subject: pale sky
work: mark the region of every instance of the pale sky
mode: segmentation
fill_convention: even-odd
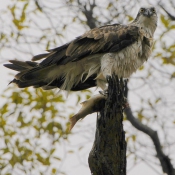
[[[90,171],[87,166],[81,165],[77,157],[73,154],[69,154],[68,156],[67,154],[67,158],[63,165],[62,170],[66,172],[67,172],[68,175],[90,175]],[[149,166],[146,163],[142,162],[141,162],[131,169],[127,174],[130,175],[160,175],[161,169],[157,169],[158,173],[157,173]],[[5,68],[4,68],[2,64],[0,64],[0,76],[1,74],[0,83],[0,93],[3,93],[3,90],[6,89],[7,86],[12,77],[9,73],[14,73],[14,71],[11,71]],[[95,128],[96,118],[96,114],[86,117],[83,121],[81,121],[76,125],[86,125],[87,123],[91,123]],[[71,145],[77,145],[78,143],[82,138],[77,135],[80,133],[76,133],[76,136],[71,137]],[[86,158],[86,165],[88,164],[87,162],[87,158],[90,150],[92,146],[92,143],[93,142],[89,143],[85,150],[85,152],[82,159],[85,160],[85,156]],[[0,9],[5,9],[8,4],[10,3],[10,0],[0,0]],[[11,53],[6,53],[9,58],[10,58]],[[3,102],[1,99],[0,104],[4,103]],[[80,106],[79,105],[77,109],[76,107],[76,111],[77,111]],[[75,132],[77,132],[76,127],[74,131]],[[71,100],[70,98],[67,99]],[[97,93],[97,92],[98,91],[94,92]],[[129,161],[128,164],[130,163]]]

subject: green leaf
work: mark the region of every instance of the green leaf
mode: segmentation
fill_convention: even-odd
[[[155,103],[159,103],[157,102],[161,101],[161,98],[160,97],[156,99]]]
[[[145,117],[141,112],[137,114],[137,116],[140,122],[141,121],[145,118]]]
[[[136,135],[132,135],[132,137],[131,137],[134,143],[136,140]]]
[[[50,41],[48,41],[46,46],[46,50],[49,50],[50,45]]]
[[[54,167],[52,170],[53,175],[54,174],[56,174],[56,169]]]
[[[61,161],[61,158],[57,157],[54,156],[53,158],[59,161]]]
[[[55,151],[56,149],[54,147],[50,152],[51,156]]]
[[[110,2],[106,8],[107,9],[109,9],[114,5]]]
[[[37,160],[43,164],[44,165],[50,165],[50,163],[49,158],[45,158],[43,157],[38,153],[36,153],[37,159]]]
[[[161,21],[164,25],[167,29],[168,28],[170,23],[168,18],[167,20],[164,15],[161,15],[160,17]]]
[[[75,152],[73,150],[69,150],[68,153],[72,153],[71,154]]]

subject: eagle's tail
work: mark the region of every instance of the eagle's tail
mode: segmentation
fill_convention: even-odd
[[[47,72],[48,72],[52,69],[51,66],[43,67],[38,65],[38,63],[29,61],[24,62],[22,61],[12,60],[8,61],[12,64],[5,64],[4,66],[11,69],[19,72],[15,77],[10,83],[14,83],[18,85],[18,87],[23,88],[31,86],[38,87],[46,86],[49,82],[45,79]]]
[[[32,86],[35,88],[41,87],[45,90],[49,90],[55,88],[61,88],[59,89],[70,91],[70,90],[75,91],[83,90],[92,87],[96,86],[96,82],[95,80],[96,74],[94,74],[84,81],[81,80],[82,74],[81,76],[81,72],[76,73],[74,72],[79,71],[79,69],[75,69],[71,71],[71,65],[67,66],[49,65],[42,65],[35,62],[30,61],[26,61],[26,62],[14,60],[12,60],[8,61],[12,64],[4,64],[4,66],[13,70],[18,71],[18,72],[15,76],[15,78],[9,83],[16,83],[19,88],[23,88],[27,87]],[[88,75],[84,75],[85,78]]]

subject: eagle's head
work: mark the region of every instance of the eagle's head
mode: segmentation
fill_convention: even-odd
[[[152,16],[152,18],[157,17],[156,9],[153,7],[146,7],[148,8],[144,7],[141,7],[138,13],[138,16],[142,18],[143,17],[151,18]]]
[[[155,22],[157,25],[157,16],[156,9],[154,7],[150,6],[148,7],[141,7],[139,11],[135,20],[133,21],[138,22],[149,22],[147,23],[151,22]]]
[[[157,14],[156,9],[152,6],[148,6],[150,7],[141,7],[137,15],[137,16],[133,22],[135,24],[138,26],[139,26],[148,31],[149,29],[150,36],[153,35],[154,32],[157,26]]]

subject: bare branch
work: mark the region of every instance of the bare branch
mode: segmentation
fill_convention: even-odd
[[[84,14],[87,20],[87,24],[91,29],[96,27],[96,22],[95,24],[96,20],[95,18],[94,20],[93,14],[93,10],[96,5],[95,6],[95,2],[92,3],[94,4],[90,4],[90,1],[89,4],[90,9],[88,10],[85,4],[84,7],[82,11]],[[80,3],[79,0],[78,3]]]
[[[139,120],[134,117],[132,112],[130,108],[126,108],[124,111],[127,117],[127,118],[131,123],[134,127],[140,131],[141,131],[148,135],[152,140],[154,144],[157,155],[156,155],[160,162],[163,172],[168,174],[169,175],[175,175],[175,170],[173,166],[169,157],[163,153],[162,148],[159,137],[158,136],[157,131],[155,131],[146,125],[142,124]],[[126,97],[128,92],[126,90]]]
[[[167,11],[160,3],[159,5],[167,14],[169,18],[173,21],[175,20],[175,16],[174,16]]]

